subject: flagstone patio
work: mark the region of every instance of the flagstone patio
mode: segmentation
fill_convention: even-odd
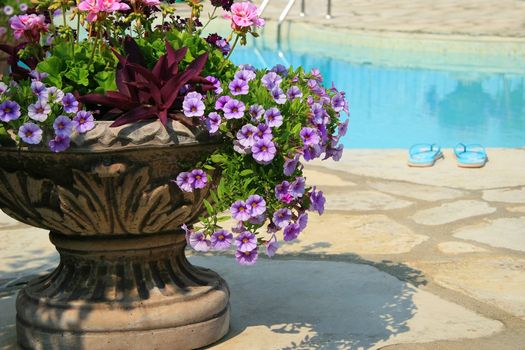
[[[405,166],[405,150],[348,150],[340,163],[311,162],[307,167],[307,177],[325,192],[329,205],[324,216],[310,215],[310,226],[294,243],[281,246],[279,255],[272,259],[261,257],[255,267],[239,267],[230,254],[194,255],[190,259],[196,264],[213,268],[227,280],[231,288],[232,324],[227,338],[210,348],[215,349],[491,349],[525,350],[525,197],[525,149],[488,149],[490,161],[484,169],[459,169],[447,150],[445,160],[428,169],[412,169]],[[14,305],[16,292],[30,277],[50,271],[59,259],[44,231],[27,227],[0,213],[0,350],[15,348],[15,316]]]

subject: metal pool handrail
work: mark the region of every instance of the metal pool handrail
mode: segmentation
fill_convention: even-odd
[[[289,0],[286,6],[280,16],[279,16],[277,28],[277,35],[279,42],[281,38],[281,28],[282,24],[288,15],[290,11],[294,4],[295,4],[296,0]]]

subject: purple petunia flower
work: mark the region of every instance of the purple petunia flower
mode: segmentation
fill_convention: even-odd
[[[240,154],[245,155],[252,154],[251,147],[246,147],[240,144],[239,140],[234,140],[233,143],[233,149]]]
[[[70,137],[71,134],[73,129],[73,124],[71,120],[66,116],[60,115],[62,116],[57,117],[54,122],[53,125],[54,130],[56,135],[62,137]]]
[[[265,165],[271,162],[275,156],[276,152],[276,148],[274,143],[271,140],[259,139],[251,148],[253,154],[253,158],[255,159],[257,163]]]
[[[301,197],[304,195],[305,189],[305,179],[302,177],[296,177],[296,180],[290,184],[289,193],[295,198]]]
[[[29,75],[33,80],[34,81],[41,81],[49,76],[49,74],[44,72],[40,72],[36,70],[32,70]]]
[[[185,116],[188,117],[201,117],[205,114],[204,113],[205,106],[202,100],[194,97],[187,97],[191,94],[189,94],[184,98],[183,105],[183,111]]]
[[[250,213],[252,218],[258,217],[265,213],[266,209],[266,201],[260,196],[256,194],[252,195],[250,195],[246,201],[246,205],[250,208]]]
[[[235,254],[236,259],[239,264],[244,265],[253,265],[256,263],[258,256],[258,249],[256,248],[251,251],[246,251],[244,252],[237,250]]]
[[[296,239],[300,233],[301,231],[300,226],[296,223],[292,223],[294,224],[290,224],[284,228],[283,235],[284,233],[284,240],[287,241],[291,241]]]
[[[4,6],[3,10],[5,14],[5,15],[9,16],[13,14],[14,12],[14,10],[12,6],[8,5],[7,5],[5,6]]]
[[[280,87],[276,87],[272,89],[271,92],[272,97],[277,104],[284,104],[286,101],[286,96],[283,91]]]
[[[282,79],[277,73],[273,72],[269,72],[262,77],[261,80],[262,85],[269,90],[273,90],[275,87],[279,87],[282,81]]]
[[[333,109],[337,112],[341,112],[345,107],[346,103],[345,99],[342,94],[338,93],[332,98],[331,102]]]
[[[266,124],[259,124],[257,127],[257,132],[255,136],[255,140],[258,141],[262,139],[270,141],[273,139],[273,135],[270,127]]]
[[[297,220],[297,224],[299,225],[301,231],[302,231],[307,227],[308,221],[308,215],[305,211],[305,213],[300,214]]]
[[[283,171],[284,175],[289,176],[291,176],[295,171],[296,170],[299,163],[299,156],[295,154],[294,158],[290,159],[286,159],[283,167]]]
[[[210,238],[211,243],[211,247],[216,250],[225,250],[229,248],[230,248],[233,239],[233,235],[227,231],[225,230],[220,230],[213,233]]]
[[[70,147],[70,138],[67,136],[60,136],[56,135],[55,138],[49,141],[48,145],[51,150],[56,153],[65,151],[66,150]]]
[[[249,64],[240,64],[239,66],[239,70],[246,70],[251,71],[255,73],[256,72],[256,68],[253,65]]]
[[[310,195],[310,205],[309,210],[313,211],[317,211],[320,215],[322,215],[324,211],[324,207],[326,200],[324,196],[322,191],[316,191],[316,188],[314,187]]]
[[[34,104],[32,104],[28,106],[28,116],[32,119],[36,121],[43,122],[48,118],[49,113],[51,113],[51,107],[47,102],[46,100],[39,100]]]
[[[18,103],[14,102],[15,101],[6,100],[0,104],[0,121],[5,122],[7,122],[18,119],[21,115],[20,107]]]
[[[78,111],[78,106],[79,104],[73,94],[69,93],[67,93],[62,100],[62,105],[66,113],[77,113]]]
[[[291,202],[293,198],[291,194],[289,192],[290,184],[288,181],[284,181],[280,184],[276,185],[275,190],[276,198],[281,201],[287,204]]]
[[[230,208],[230,212],[233,218],[238,221],[247,221],[251,216],[251,211],[250,209],[244,201],[240,200],[238,200],[232,204]]]
[[[292,213],[290,209],[286,208],[281,208],[274,212],[273,216],[272,221],[277,227],[282,228],[283,228],[289,224],[292,218]]]
[[[94,117],[93,116],[90,112],[84,111],[79,111],[73,119],[73,125],[80,134],[85,133],[91,130],[95,127]]]
[[[28,9],[28,5],[24,3],[21,3],[19,6],[19,10],[23,12],[27,11]]]
[[[47,89],[48,95],[48,101],[52,103],[60,103],[64,97],[64,92],[56,87],[51,87]]]
[[[320,143],[320,138],[316,129],[305,127],[300,131],[300,136],[305,146],[314,145],[316,145]]]
[[[321,155],[322,151],[321,147],[317,144],[312,144],[314,145],[309,145],[304,147],[303,150],[303,158],[307,161],[309,161],[319,157]]]
[[[266,249],[266,253],[269,258],[273,257],[277,251],[279,247],[279,245],[277,241],[277,239],[274,234],[271,239],[265,243]]]
[[[44,84],[42,82],[38,81],[33,81],[31,84],[31,89],[33,93],[37,96],[39,100],[47,100],[49,96],[48,90]]]
[[[215,112],[211,112],[208,116],[205,121],[205,124],[208,131],[212,134],[217,132],[221,123],[221,118],[219,114]]]
[[[300,89],[297,86],[293,86],[288,89],[287,94],[288,100],[292,101],[298,98],[301,98],[303,95]]]
[[[274,107],[272,107],[265,112],[264,117],[266,122],[269,127],[278,127],[282,125],[283,123],[283,118],[278,108]]]
[[[193,182],[196,180],[190,172],[181,172],[177,177],[175,181],[175,182],[179,187],[182,190],[186,192],[192,192],[193,190]]]
[[[215,104],[215,109],[218,110],[223,110],[224,106],[232,99],[231,97],[226,95],[227,96],[223,96],[219,97]]]
[[[241,233],[245,231],[246,231],[246,226],[245,228],[244,222],[240,221],[236,224],[236,225],[231,228],[233,229],[231,229],[233,233]]]
[[[234,79],[231,83],[230,81],[229,87],[231,94],[235,96],[238,95],[244,95],[248,94],[249,90],[249,86],[247,82],[247,81],[239,79]]]
[[[239,141],[240,145],[244,147],[250,147],[254,145],[256,141],[255,136],[258,130],[254,125],[250,124],[246,124],[238,131],[236,136]]]
[[[207,183],[208,182],[206,173],[203,170],[199,169],[195,169],[191,171],[191,174],[194,179],[193,184],[192,182],[192,187],[197,189],[201,189],[206,187]]]
[[[285,66],[281,64],[277,64],[269,71],[274,72],[282,76],[286,77],[288,74],[288,70]]]
[[[316,81],[322,82],[323,80],[323,78],[321,74],[319,69],[317,68],[313,68],[310,73]]]
[[[231,99],[224,105],[223,109],[224,113],[224,117],[227,119],[239,119],[243,117],[244,115],[245,107],[244,103],[240,101],[235,99]]]
[[[210,248],[211,244],[210,240],[207,239],[205,234],[202,232],[198,232],[190,234],[189,241],[190,245],[194,250],[202,252],[208,252]]]
[[[238,71],[237,71],[234,77],[236,79],[242,80],[246,82],[248,82],[254,79],[255,79],[256,75],[254,71],[246,69],[242,69]]]
[[[39,126],[33,123],[29,122],[24,124],[19,128],[18,135],[20,137],[22,141],[28,144],[38,144],[41,142],[42,138],[42,131]]]
[[[207,76],[205,79],[212,83],[214,88],[213,92],[214,91],[217,94],[219,94],[223,92],[220,81],[219,79],[213,76]]]
[[[341,158],[343,153],[344,147],[342,144],[334,148],[331,148],[327,149],[325,158],[324,159],[332,158],[335,161],[339,161]]]
[[[325,123],[324,122],[326,113],[322,105],[318,103],[314,103],[311,107],[312,118],[312,122],[317,125]]]
[[[344,137],[346,134],[348,129],[349,119],[348,119],[343,123],[338,124],[338,137]]]
[[[215,42],[216,47],[220,49],[223,55],[225,56],[229,53],[231,49],[230,45],[227,40],[223,39],[220,39]]]
[[[257,248],[257,240],[256,236],[252,233],[248,231],[243,231],[235,240],[235,245],[237,246],[237,250],[243,252],[252,251],[252,250]]]
[[[261,225],[266,221],[267,217],[268,216],[264,215],[265,214],[253,217],[251,217],[248,221],[249,223],[253,225]]]
[[[4,94],[8,89],[8,87],[5,83],[1,82],[0,83],[0,96]]]
[[[261,105],[255,104],[253,105],[251,105],[248,112],[252,119],[252,121],[258,121],[265,111],[263,107]]]

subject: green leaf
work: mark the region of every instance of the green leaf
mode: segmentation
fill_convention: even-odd
[[[212,205],[205,199],[204,198],[203,202],[209,215],[212,216],[213,216],[214,212]]]
[[[217,194],[220,200],[221,199],[224,197],[225,186],[225,182],[223,178],[222,178],[219,183],[218,187],[217,188]]]
[[[99,85],[99,87],[102,87],[105,91],[109,91],[116,90],[117,88],[115,78],[115,71],[101,71],[95,75],[95,79]]]
[[[253,170],[249,169],[246,169],[240,172],[240,176],[244,176],[242,177],[247,176],[253,174]]]
[[[227,158],[224,156],[220,154],[215,154],[210,157],[210,159],[215,163],[223,163],[227,162]]]
[[[292,134],[295,135],[299,133],[302,128],[302,124],[301,123],[297,123],[299,124],[296,124],[292,130]]]
[[[206,164],[203,166],[203,167],[208,170],[215,170],[216,168],[210,165]]]
[[[226,216],[222,216],[224,217],[219,217],[217,218],[217,222],[224,222],[230,220],[230,217]]]
[[[41,72],[48,73],[49,77],[45,78],[45,82],[49,84],[57,87],[62,89],[62,80],[61,76],[65,67],[61,60],[57,57],[51,56],[37,65],[37,70]]]
[[[89,72],[87,68],[83,67],[74,67],[65,73],[65,77],[66,77],[70,80],[76,83],[84,86],[88,86],[89,84]]]

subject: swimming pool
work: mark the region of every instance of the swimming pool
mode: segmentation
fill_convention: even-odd
[[[270,67],[279,63],[296,67],[302,65],[306,69],[319,68],[324,75],[326,84],[334,83],[348,94],[351,114],[348,134],[343,142],[346,148],[406,148],[415,143],[424,142],[437,143],[444,147],[452,147],[458,143],[480,143],[487,147],[525,147],[525,75],[517,74],[478,72],[458,69],[442,70],[396,67],[369,63],[358,64],[332,56],[329,50],[322,54],[295,52],[292,48],[280,52],[275,49],[265,48],[244,47],[238,49],[231,58],[237,63],[249,63],[259,68]]]

